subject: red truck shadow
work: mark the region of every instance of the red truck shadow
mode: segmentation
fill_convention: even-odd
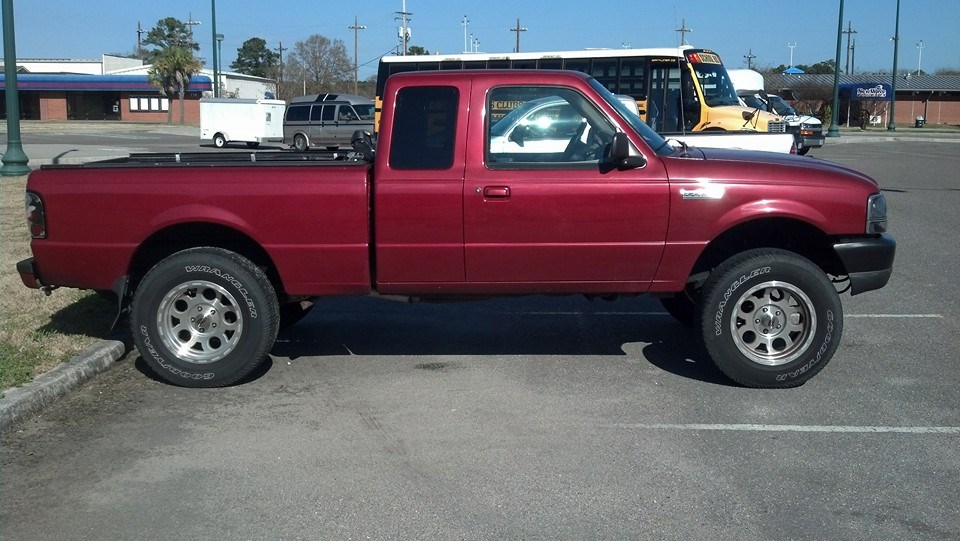
[[[434,304],[428,303],[402,304],[367,298],[319,300],[310,315],[296,325],[281,331],[271,354],[275,359],[296,359],[331,356],[403,356],[424,357],[417,369],[444,369],[430,358],[434,356],[505,356],[568,355],[572,358],[586,356],[633,356],[637,362],[647,362],[665,371],[696,380],[723,385],[731,384],[712,364],[690,329],[684,327],[665,312],[654,299],[645,298],[590,302],[581,297],[544,297],[534,296],[471,302]]]

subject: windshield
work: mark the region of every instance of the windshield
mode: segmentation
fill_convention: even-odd
[[[643,122],[637,114],[620,101],[620,99],[604,86],[594,79],[590,79],[590,84],[628,123],[657,154],[670,154],[674,151],[664,138]]]
[[[774,112],[779,115],[784,116],[797,116],[796,110],[782,99],[779,95],[768,96],[769,100]]]
[[[362,104],[358,105],[354,105],[354,108],[362,120],[373,120],[375,117],[375,106],[372,104]]]
[[[722,64],[692,63],[695,72],[704,95],[704,100],[709,107],[729,106],[740,106],[740,101],[725,69]]]

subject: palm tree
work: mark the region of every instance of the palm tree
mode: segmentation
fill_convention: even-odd
[[[162,50],[156,56],[148,74],[149,81],[158,88],[162,97],[169,97],[176,93],[180,102],[180,125],[184,124],[184,98],[191,76],[200,71],[201,65],[188,49],[178,46],[173,46]],[[172,110],[168,107],[167,123],[172,124]]]

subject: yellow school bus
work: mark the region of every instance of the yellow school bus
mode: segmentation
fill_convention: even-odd
[[[378,122],[386,78],[398,72],[456,69],[561,69],[581,71],[591,75],[615,94],[627,95],[636,100],[642,119],[662,135],[702,131],[752,131],[786,133],[786,124],[779,116],[745,107],[740,101],[718,54],[709,50],[684,46],[679,48],[611,49],[550,52],[500,53],[467,53],[451,55],[385,56],[380,61],[377,81],[376,108]],[[504,113],[518,104],[506,104]],[[499,111],[491,111],[495,118]]]

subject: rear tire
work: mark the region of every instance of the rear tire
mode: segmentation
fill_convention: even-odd
[[[173,384],[188,387],[215,387],[231,385],[243,379],[263,362],[276,339],[279,322],[279,307],[274,289],[264,273],[250,261],[235,253],[217,248],[194,248],[176,253],[161,261],[148,272],[136,289],[130,312],[131,330],[135,343],[147,365],[162,379]]]
[[[225,148],[227,141],[224,135],[218,132],[213,139],[213,143],[216,148]]]
[[[798,155],[806,155],[809,151],[811,147],[798,147],[797,152]]]
[[[783,388],[801,385],[823,369],[836,351],[842,334],[843,320],[842,307],[837,291],[824,272],[810,261],[794,253],[776,249],[758,249],[748,251],[728,259],[713,272],[704,287],[698,325],[698,332],[709,355],[717,367],[732,380],[744,386],[764,388]]]

